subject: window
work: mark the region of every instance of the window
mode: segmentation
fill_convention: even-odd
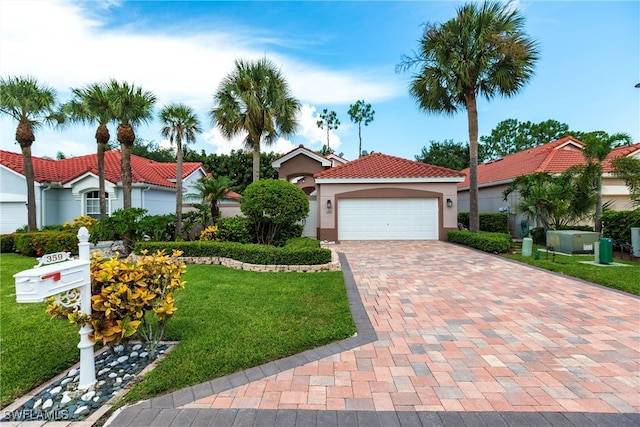
[[[92,191],[86,193],[85,200],[85,214],[94,218],[99,219],[100,215],[100,206],[99,191]],[[109,215],[110,213],[110,203],[109,194],[105,192],[106,204],[106,214]]]

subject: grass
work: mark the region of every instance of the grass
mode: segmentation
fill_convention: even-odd
[[[0,254],[0,406],[5,406],[27,391],[48,380],[76,362],[79,358],[79,352],[76,346],[79,341],[78,328],[64,321],[51,321],[46,312],[46,303],[16,303],[14,273],[34,267],[38,262],[33,258],[12,254]]]
[[[355,329],[349,309],[342,272],[304,273],[260,273],[229,269],[220,266],[188,265],[185,277],[188,285],[176,294],[178,311],[166,326],[165,339],[179,341],[179,345],[124,398],[129,402],[147,398],[238,371],[353,335]],[[76,345],[79,339],[76,327],[61,321],[49,321],[44,304],[16,304],[13,273],[34,266],[34,259],[3,253],[0,257],[2,277],[2,321],[0,335],[2,346],[2,405],[6,404],[25,392],[71,366],[80,357]]]
[[[640,295],[640,263],[618,259],[614,259],[614,262],[629,265],[625,267],[619,267],[611,266],[607,267],[584,264],[579,261],[593,261],[594,255],[574,256],[568,256],[556,254],[554,262],[552,255],[541,252],[539,260],[535,260],[534,254],[537,249],[545,249],[544,246],[534,245],[531,256],[525,257],[521,256],[521,245],[518,244],[514,246],[514,253],[503,254],[504,257],[555,272],[582,279],[587,281],[623,291],[636,295]]]

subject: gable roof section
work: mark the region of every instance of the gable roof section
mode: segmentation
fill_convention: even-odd
[[[296,148],[274,160],[271,164],[274,169],[279,170],[282,164],[291,159],[299,155],[304,155],[320,163],[324,167],[331,167],[332,163],[329,159],[305,147],[301,144]]]
[[[454,170],[388,155],[380,153],[374,153],[313,175],[317,183],[342,182],[369,182],[373,181],[400,182],[428,182],[432,181],[449,182],[458,182],[465,178],[463,174]]]
[[[479,186],[510,182],[516,177],[539,172],[562,173],[572,166],[586,164],[582,151],[584,144],[571,136],[506,156],[502,158],[478,165],[478,182]],[[603,163],[603,172],[608,173],[612,172],[611,161],[617,157],[630,155],[640,150],[640,142],[630,146],[625,146],[614,149]],[[458,184],[458,188],[469,188],[469,169],[467,168],[462,171],[465,175],[465,180]]]
[[[91,173],[98,176],[96,154],[87,155],[58,160],[48,159],[32,156],[35,182],[57,182],[65,184],[87,173]],[[132,182],[169,187],[175,187],[176,163],[163,163],[132,155],[131,159],[132,175]],[[121,180],[121,152],[117,150],[110,150],[105,152],[105,180],[115,184]],[[18,173],[24,175],[22,154],[0,150],[0,163]],[[186,178],[202,166],[201,162],[184,162],[182,176]]]

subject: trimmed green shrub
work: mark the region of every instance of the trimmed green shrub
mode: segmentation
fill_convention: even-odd
[[[500,233],[509,233],[508,222],[508,216],[502,213],[479,213],[479,226],[481,231]],[[468,229],[469,227],[469,212],[460,212],[458,215],[458,222]]]
[[[285,247],[290,248],[320,248],[320,241],[313,239],[309,237],[298,237],[290,239],[286,242]]]
[[[248,243],[254,243],[255,239],[252,232],[252,226],[249,220],[246,217],[237,216],[231,217],[219,218],[217,223],[218,229],[217,238],[221,241],[234,242],[247,244]]]
[[[11,253],[15,252],[15,239],[16,233],[12,233],[10,234],[6,234],[0,235],[0,253]]]
[[[629,211],[616,211],[606,210],[601,217],[603,224],[602,232],[605,237],[612,238],[614,246],[619,247],[622,245],[631,243],[631,228],[640,227],[640,209]]]
[[[220,257],[233,259],[238,261],[252,264],[273,265],[313,265],[329,263],[331,259],[331,250],[324,248],[298,247],[295,243],[291,246],[279,247],[256,244],[242,244],[233,242],[199,241],[191,242],[137,242],[134,251],[138,255],[145,249],[151,252],[162,250],[169,252],[174,249],[182,251],[184,257]]]
[[[78,242],[77,233],[72,231],[45,231],[29,233],[17,234],[14,239],[16,251],[26,256],[35,257],[50,253],[61,252],[69,252],[74,255],[78,255]]]
[[[283,227],[276,235],[273,241],[273,245],[278,246],[285,246],[289,240],[301,237],[305,227],[301,224],[296,223],[294,224],[288,224]]]
[[[456,243],[475,248],[485,252],[494,253],[502,253],[506,252],[511,248],[512,242],[511,234],[482,232],[474,233],[466,230],[460,231],[449,231],[447,237],[449,242]]]
[[[297,234],[296,223],[306,218],[309,211],[309,203],[308,198],[304,191],[295,185],[285,180],[264,179],[252,183],[245,189],[244,194],[240,202],[241,211],[251,222],[255,231],[257,242],[269,245],[275,243],[284,244],[288,237],[299,237],[301,233]]]

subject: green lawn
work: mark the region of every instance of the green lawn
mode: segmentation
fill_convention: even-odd
[[[636,295],[640,295],[640,262],[633,262],[625,260],[614,259],[614,262],[628,265],[624,267],[620,266],[598,266],[580,263],[580,261],[594,261],[594,255],[574,256],[568,256],[556,254],[554,262],[551,252],[548,255],[541,251],[539,260],[535,260],[534,256],[536,249],[544,249],[543,246],[534,245],[531,256],[523,257],[521,254],[521,245],[517,243],[514,247],[514,253],[503,254],[504,257],[539,267],[548,270],[579,278],[591,282],[627,292]]]
[[[181,388],[306,350],[353,335],[355,328],[350,314],[342,272],[306,273],[259,273],[229,269],[218,266],[188,265],[185,277],[188,285],[176,295],[178,310],[167,326],[164,339],[179,341],[179,345],[127,395],[126,400],[134,401]],[[76,346],[79,339],[76,327],[63,321],[49,321],[44,304],[19,304],[15,302],[13,273],[34,266],[34,259],[3,253],[0,257],[0,269],[2,273],[1,300],[1,375],[2,405],[10,402],[20,395],[64,370],[75,362],[79,356]]]

